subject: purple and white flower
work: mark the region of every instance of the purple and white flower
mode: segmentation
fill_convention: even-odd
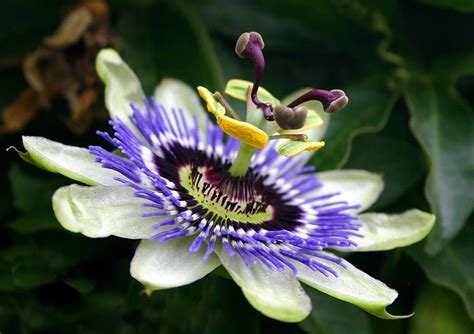
[[[98,57],[97,70],[106,85],[106,103],[111,115],[112,133],[98,132],[113,147],[114,152],[95,145],[88,149],[68,146],[40,137],[23,137],[23,143],[31,162],[50,171],[60,173],[81,183],[59,188],[53,196],[53,209],[63,228],[94,238],[112,236],[141,240],[130,266],[131,275],[143,284],[148,292],[185,285],[198,280],[222,266],[239,286],[250,303],[263,314],[282,321],[295,322],[303,320],[311,311],[311,302],[301,286],[300,281],[337,298],[354,304],[379,317],[396,319],[384,309],[398,297],[396,292],[329,251],[378,251],[409,245],[425,237],[433,226],[434,216],[414,209],[398,215],[372,213],[360,214],[374,203],[383,189],[383,180],[379,175],[359,170],[314,172],[314,167],[305,165],[311,155],[307,150],[316,147],[298,139],[288,144],[284,138],[294,138],[295,133],[287,129],[272,137],[273,127],[263,127],[269,141],[261,148],[252,147],[241,138],[228,137],[224,134],[234,131],[251,137],[262,122],[275,124],[268,113],[248,123],[225,118],[218,100],[208,108],[218,119],[218,126],[212,123],[194,91],[179,81],[166,79],[157,87],[154,97],[146,100],[137,77],[114,50],[102,50]],[[311,123],[320,125],[321,116],[327,122],[322,103],[305,100],[303,105],[312,113]],[[325,126],[305,128],[304,138],[317,142],[323,137]],[[233,80],[228,95],[239,96],[238,89],[245,94],[246,82]],[[247,107],[256,113],[258,108],[250,96]],[[291,105],[289,97],[284,104]]]

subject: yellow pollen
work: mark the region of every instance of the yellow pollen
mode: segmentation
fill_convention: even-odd
[[[269,139],[267,134],[262,130],[252,124],[236,120],[226,116],[222,115],[223,116],[217,116],[217,123],[224,133],[241,141],[246,144],[259,149],[265,148]]]
[[[264,131],[249,123],[233,119],[225,115],[225,108],[215,99],[214,95],[206,88],[198,85],[197,89],[200,96],[206,102],[208,111],[215,115],[218,125],[222,130],[226,134],[237,139],[246,144],[259,149],[265,148],[269,139],[268,135]]]

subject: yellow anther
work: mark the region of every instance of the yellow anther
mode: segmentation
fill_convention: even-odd
[[[208,111],[215,115],[216,117],[225,115],[225,108],[214,98],[214,94],[212,93],[206,88],[202,86],[198,86],[197,88],[198,92],[202,99],[206,102]]]
[[[266,147],[269,138],[267,134],[262,130],[252,124],[241,121],[236,120],[226,116],[222,115],[223,116],[217,116],[217,123],[224,133],[239,140],[244,143],[256,148],[261,149]]]
[[[300,153],[304,151],[315,151],[321,149],[326,144],[323,142],[312,142],[292,141],[288,141],[278,146],[277,150],[280,154],[286,157],[291,157]]]

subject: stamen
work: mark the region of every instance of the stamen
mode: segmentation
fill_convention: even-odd
[[[278,139],[289,139],[295,141],[303,141],[303,142],[308,140],[308,136],[305,134],[278,134],[280,135],[275,135],[269,136],[269,139],[273,140]]]
[[[217,118],[217,122],[222,131],[231,136],[238,139],[242,142],[255,148],[265,148],[268,141],[268,135],[264,131],[257,127],[249,123],[244,122],[233,119],[225,116],[220,116],[222,117]]]
[[[288,105],[289,108],[293,108],[303,103],[308,101],[315,100],[320,101],[323,105],[324,111],[329,113],[333,113],[338,111],[342,109],[348,104],[349,100],[343,91],[339,89],[335,89],[330,91],[319,89],[314,89],[301,96],[289,104]]]
[[[228,102],[219,91],[218,93],[218,91],[214,93],[214,97],[217,101],[221,103],[222,106],[231,114],[233,118],[240,121],[241,120],[239,116]]]

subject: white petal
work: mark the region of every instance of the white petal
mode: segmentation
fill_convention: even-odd
[[[129,116],[133,113],[129,103],[133,103],[142,110],[145,110],[143,101],[144,93],[139,80],[136,75],[115,50],[111,49],[103,49],[97,54],[96,65],[96,69],[99,76],[105,84],[105,103],[112,119],[119,117],[125,123],[129,125],[133,130],[134,127],[129,120]]]
[[[299,280],[312,287],[332,296],[353,304],[381,318],[399,318],[399,316],[392,316],[384,309],[395,300],[398,294],[395,290],[389,288],[382,282],[373,278],[356,268],[348,262],[344,261],[345,268],[339,265],[329,261],[321,259],[316,260],[332,268],[338,272],[338,278],[331,275],[327,277],[316,271],[312,270],[306,266],[298,262],[294,263],[298,271],[297,276]]]
[[[121,175],[110,169],[103,168],[99,163],[95,162],[95,156],[90,153],[88,149],[65,145],[42,137],[22,136],[23,144],[30,158],[36,165],[49,171],[59,173],[72,179],[90,185],[116,185],[120,183],[113,178]]]
[[[131,188],[124,186],[109,187],[101,186],[91,187],[75,185],[58,188],[53,197],[53,208],[56,216],[63,227],[73,232],[78,232],[90,237],[95,238],[106,237],[112,235],[124,238],[133,239],[139,239],[148,238],[157,232],[151,227],[159,221],[168,217],[161,217],[145,218],[141,216],[144,213],[157,211],[157,209],[145,208],[141,207],[142,200],[134,197],[134,192]]]
[[[336,201],[346,201],[350,205],[360,205],[360,208],[348,211],[354,213],[363,211],[372,205],[377,199],[381,193],[384,187],[383,179],[380,175],[361,170],[337,170],[333,171],[330,171],[318,173],[318,175],[323,185],[323,186],[310,193],[306,194],[304,197],[311,196],[335,193],[340,193],[340,195],[327,199],[328,202]]]
[[[301,321],[308,316],[311,311],[311,302],[292,272],[288,270],[283,272],[273,271],[261,263],[254,264],[249,268],[246,267],[241,258],[237,255],[230,257],[226,251],[219,248],[216,252],[222,263],[236,283],[240,286],[245,296],[252,306],[268,317],[287,322],[297,322]]]
[[[195,89],[181,81],[171,78],[167,78],[162,80],[158,86],[156,87],[154,95],[158,104],[162,104],[166,109],[176,108],[180,108],[183,110],[185,119],[189,125],[193,124],[193,115],[195,115],[198,123],[199,128],[203,131],[205,131],[208,114],[204,109],[198,96]],[[173,122],[175,121],[173,117],[169,118]]]
[[[419,241],[425,237],[431,230],[435,221],[435,216],[419,210],[413,209],[400,214],[395,214],[389,215],[381,213],[371,213],[361,214],[359,223],[363,225],[358,232],[364,236],[363,238],[353,238],[353,241],[357,243],[357,247],[349,248],[342,248],[337,250],[344,251],[377,251],[388,250],[409,245]]]
[[[204,249],[200,252],[194,253],[189,252],[188,248],[193,239],[189,238],[175,238],[162,243],[158,241],[146,240],[142,240],[136,251],[131,263],[130,270],[131,275],[142,284],[144,285],[148,292],[155,290],[182,286],[193,282],[207,275],[220,265],[218,258],[213,254],[205,261],[203,255]]]

